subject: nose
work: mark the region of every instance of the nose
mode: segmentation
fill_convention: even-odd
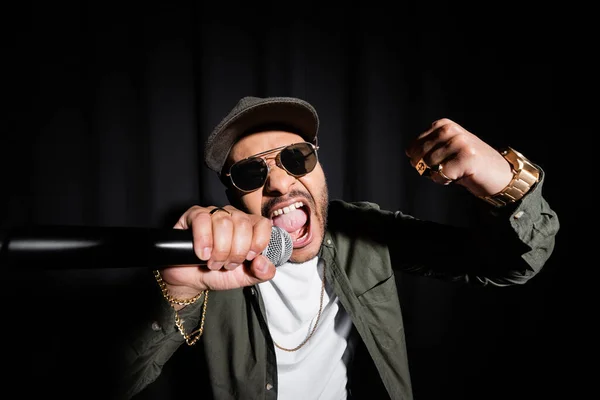
[[[280,195],[284,195],[288,193],[296,181],[295,177],[290,175],[283,169],[276,165],[272,165],[269,172],[264,188],[265,193],[276,196]]]

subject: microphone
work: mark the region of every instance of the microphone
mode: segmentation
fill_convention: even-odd
[[[196,256],[193,249],[193,237],[191,230],[147,228],[137,227],[96,227],[74,226],[34,226],[30,227],[18,227],[4,232],[0,231],[0,266],[5,266],[50,269],[128,268],[139,267],[147,267],[154,268],[172,265],[206,265],[206,262]],[[281,228],[273,225],[269,242],[263,253],[277,268],[289,260],[293,249],[293,244],[290,234]]]

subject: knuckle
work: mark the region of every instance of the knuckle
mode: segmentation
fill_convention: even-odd
[[[270,230],[265,234],[255,235],[254,244],[255,250],[263,250],[269,243],[271,236],[271,230]]]
[[[192,205],[194,206],[189,207],[184,214],[185,215],[191,215],[197,212],[203,208],[197,205]]]
[[[243,254],[240,254],[236,252],[237,253],[231,253],[228,258],[230,263],[239,264],[243,263],[245,261],[247,252]]]
[[[220,217],[218,218],[213,218],[212,221],[213,226],[218,229],[227,230],[231,230],[233,227],[233,222],[231,218],[227,217]]]
[[[436,133],[437,131],[437,136],[441,139],[447,138],[451,135],[452,135],[454,130],[454,126],[450,124],[443,124],[438,127]]]
[[[470,148],[472,147],[469,142],[468,138],[464,135],[455,135],[448,141],[449,146],[464,151],[471,152]]]
[[[192,224],[192,228],[194,233],[194,237],[199,237],[210,236],[209,232],[210,232],[212,224],[209,217],[206,213],[200,213],[195,216]]]
[[[204,212],[200,212],[195,215],[193,220],[195,225],[196,224],[197,224],[201,226],[204,224],[210,224],[211,222],[210,215]]]
[[[204,212],[198,207],[193,210],[191,210],[182,217],[181,220],[187,228],[192,227],[200,227],[208,221],[208,215]]]
[[[272,226],[272,223],[270,219],[262,216],[257,220],[255,225],[260,229],[266,230],[270,230]]]
[[[241,232],[245,232],[246,235],[248,233],[247,232],[252,230],[252,223],[249,217],[245,214],[238,216],[235,219],[235,224],[236,230],[240,230]]]
[[[211,255],[211,259],[214,261],[223,262],[227,260],[229,256],[229,251],[221,248],[215,247],[214,247],[212,252]]]
[[[187,216],[188,214],[191,219],[194,219],[203,214],[205,209],[205,208],[195,205],[188,209]]]
[[[452,121],[450,119],[446,118],[441,118],[436,120],[432,123],[432,127],[441,127],[450,123],[452,123]]]

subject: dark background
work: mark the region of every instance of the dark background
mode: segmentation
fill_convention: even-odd
[[[305,3],[225,3],[221,5],[181,2],[136,6],[113,2],[20,3],[5,10],[4,85],[6,125],[1,134],[2,178],[0,189],[0,223],[5,227],[26,224],[169,227],[188,206],[227,203],[218,179],[201,164],[202,143],[211,130],[242,96],[298,96],[312,103],[321,115],[320,154],[333,198],[371,201],[427,219],[468,226],[476,216],[477,201],[458,186],[442,187],[420,177],[408,163],[403,147],[437,118],[450,117],[494,146],[511,145],[542,167],[547,174],[544,194],[562,221],[556,251],[540,275],[521,287],[476,289],[408,276],[399,276],[415,399],[579,399],[586,381],[583,363],[592,347],[583,337],[581,291],[585,262],[574,224],[583,218],[584,201],[573,201],[573,193],[590,194],[584,186],[565,186],[575,147],[578,159],[589,148],[595,117],[573,106],[588,89],[581,85],[587,66],[577,61],[579,52],[594,52],[584,44],[589,37],[564,27],[569,23],[579,27],[584,14],[573,8],[496,3],[483,6],[410,1],[381,6],[371,2],[353,7]],[[42,265],[41,270],[4,271],[2,342],[5,371],[1,376],[5,390],[81,399],[99,397],[111,356],[111,342],[123,329],[115,310],[133,317],[138,311],[119,294],[133,291],[138,274],[150,273],[136,269],[82,269],[56,272]],[[186,386],[190,395],[201,397],[202,389],[176,377],[177,372],[193,373],[194,351],[185,347],[148,393],[164,399],[178,397]],[[576,123],[588,126],[587,136],[577,138]]]

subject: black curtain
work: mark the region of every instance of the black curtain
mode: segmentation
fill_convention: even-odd
[[[545,7],[497,4],[482,6],[411,1],[385,5],[350,6],[303,3],[224,3],[180,2],[127,4],[115,2],[60,2],[12,4],[5,14],[8,30],[4,57],[7,124],[1,138],[2,170],[0,221],[4,227],[28,224],[171,227],[180,213],[193,204],[227,204],[218,178],[202,165],[202,145],[211,130],[242,96],[298,96],[311,102],[321,114],[320,155],[333,199],[368,200],[418,217],[467,226],[476,216],[477,200],[457,186],[442,187],[420,177],[408,162],[403,147],[437,118],[450,117],[494,146],[511,145],[541,166],[547,174],[545,196],[558,212],[562,225],[555,253],[543,272],[524,287],[475,289],[412,276],[398,276],[416,400],[577,398],[582,383],[573,345],[577,325],[572,255],[580,252],[567,246],[571,221],[563,183],[565,143],[552,138],[566,136],[566,78],[562,11]],[[4,271],[2,343],[4,364],[10,372],[1,374],[4,390],[92,399],[111,359],[111,339],[120,336],[122,325],[113,318],[115,308],[135,316],[136,312],[117,293],[134,291],[137,276],[151,272],[134,269],[88,269]],[[194,371],[194,351],[185,348],[148,392],[158,398],[169,398],[186,386],[189,394],[202,398],[202,389],[178,377]],[[424,238],[432,243],[443,238]]]

